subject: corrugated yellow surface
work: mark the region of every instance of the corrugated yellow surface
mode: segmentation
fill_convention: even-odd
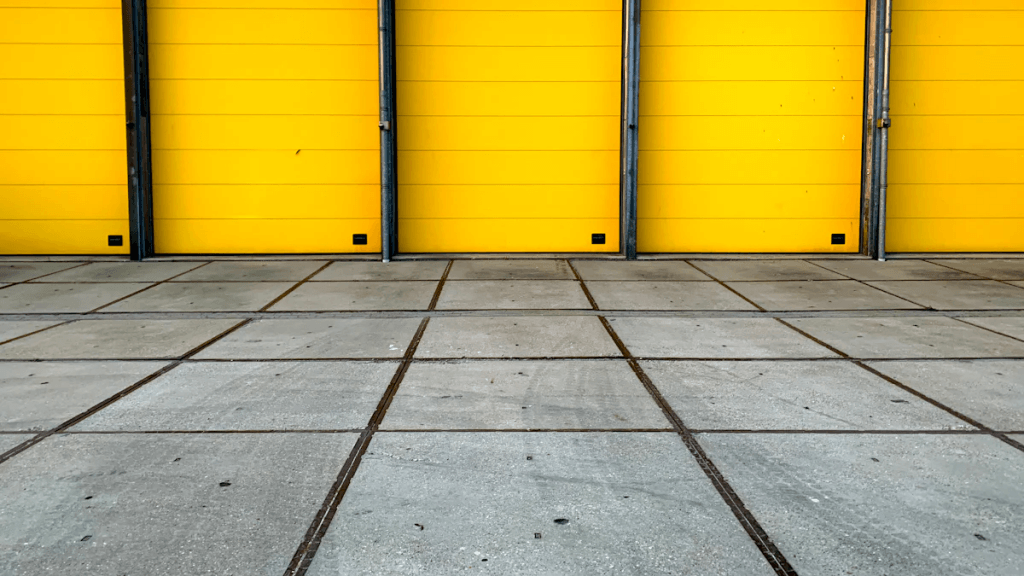
[[[1013,0],[945,0],[933,2],[898,0],[894,3],[891,102],[893,125],[890,131],[888,211],[886,246],[892,252],[1024,251],[1024,4]]]
[[[711,4],[689,0],[649,0],[642,5],[638,250],[645,252],[855,252],[858,248],[859,189],[861,165],[865,3],[855,0],[793,0],[769,3],[752,0],[725,0]],[[831,245],[832,234],[846,234],[845,245]]]
[[[397,0],[399,247],[402,252],[550,252],[618,251],[618,164],[621,55],[621,3],[610,0],[501,0],[485,2],[462,0]],[[591,244],[593,233],[606,234],[606,245]]]
[[[379,134],[378,123],[376,4],[372,1],[340,0],[153,0],[149,2],[150,63],[153,122],[154,215],[156,250],[162,253],[314,253],[375,252],[380,250]],[[353,245],[353,234],[367,234],[368,245]]]
[[[0,1],[0,254],[122,254],[128,252],[128,235],[123,74],[120,3],[108,0],[83,0],[52,2]],[[107,235],[123,235],[122,247],[108,247]]]

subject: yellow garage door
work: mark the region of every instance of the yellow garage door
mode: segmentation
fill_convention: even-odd
[[[304,253],[371,252],[380,250],[380,216],[376,5],[374,0],[149,0],[155,248],[160,253]]]
[[[0,0],[0,254],[122,254],[128,252],[127,172],[121,12],[119,0],[45,0],[28,1]],[[121,236],[121,246],[110,246],[109,236]]]
[[[858,249],[861,160],[865,21],[864,0],[720,0],[712,3],[696,0],[646,0],[642,4],[639,185],[638,196],[638,250],[646,252],[853,252]]]
[[[993,251],[1024,251],[1024,3],[1020,0],[894,0],[891,93],[893,125],[890,131],[887,250],[896,252]]]
[[[618,251],[618,180],[622,2],[618,0],[397,0],[398,197],[399,249],[404,252]],[[595,244],[594,235],[604,234],[604,244]]]

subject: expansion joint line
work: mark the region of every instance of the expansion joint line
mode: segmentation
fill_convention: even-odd
[[[1019,450],[1024,452],[1024,445],[1005,434],[995,430],[941,402],[930,397],[867,364],[862,360],[852,358],[844,352],[830,345],[788,322],[780,318],[775,318],[778,322],[822,346],[845,359],[851,360],[853,364],[940,409],[949,414]]]
[[[305,576],[330,525],[365,454],[413,360],[416,350],[429,322],[430,318],[423,318],[410,343],[396,372],[379,402],[366,427],[361,433],[329,490],[323,504],[311,523],[284,573],[284,576]],[[440,284],[435,295],[440,294]]]
[[[599,316],[600,321],[644,387],[671,423],[674,429],[729,508],[778,576],[795,576],[797,573],[707,454],[694,435],[670,405],[660,392],[604,316]]]
[[[0,455],[0,464],[21,453],[51,436],[65,431],[110,405],[169,372],[182,364],[217,341],[227,336],[249,323],[252,319],[245,319],[188,351],[168,364],[108,398],[82,412],[68,420],[51,429],[40,433]]]

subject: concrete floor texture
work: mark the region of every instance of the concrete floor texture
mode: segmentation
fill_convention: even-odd
[[[596,258],[422,258],[383,263],[352,258],[161,258],[141,263],[104,259],[0,258],[0,575],[186,575],[289,576],[494,574],[499,575],[1024,575],[1024,258],[936,257],[877,262],[856,257],[807,256],[778,258],[704,257],[626,261]]]

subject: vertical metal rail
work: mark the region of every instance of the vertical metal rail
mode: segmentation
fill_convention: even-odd
[[[859,252],[863,255],[874,257],[877,244],[876,209],[874,198],[874,152],[877,142],[875,135],[875,119],[877,112],[875,108],[875,91],[877,20],[880,0],[865,0],[865,39],[862,126],[860,217],[860,231]]]
[[[397,154],[396,119],[395,27],[395,0],[378,0],[379,54],[379,81],[381,192],[381,253],[383,262],[388,262],[397,252]]]
[[[878,192],[878,234],[877,259],[884,262],[886,258],[886,212],[888,180],[887,176],[888,158],[888,131],[891,124],[889,112],[889,87],[890,73],[892,0],[885,0],[884,19],[884,26],[880,27],[882,56],[879,63],[881,67],[880,82],[880,114],[877,121],[877,127],[880,132],[878,151],[879,162],[877,166]]]
[[[640,32],[641,0],[623,0],[623,34],[622,51],[623,55],[621,101],[620,182],[620,227],[621,251],[627,260],[635,260],[637,256],[637,201],[639,92]]]
[[[122,14],[126,116],[127,155],[129,206],[130,256],[131,260],[142,260],[154,255],[151,148],[147,15],[146,0],[122,0]]]

